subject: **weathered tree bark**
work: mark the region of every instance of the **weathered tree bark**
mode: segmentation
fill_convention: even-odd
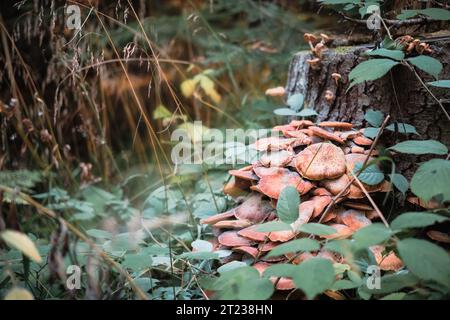
[[[346,92],[349,85],[348,75],[355,66],[366,59],[361,53],[368,48],[362,46],[332,49],[325,53],[320,69],[316,70],[311,69],[305,60],[313,58],[310,52],[301,52],[295,55],[290,65],[286,90],[288,95],[301,92],[305,97],[305,105],[313,108],[319,113],[318,120],[335,120],[351,122],[359,126],[364,123],[364,114],[367,109],[379,110],[391,116],[392,120],[410,124],[416,127],[420,136],[415,139],[436,139],[450,147],[450,123],[437,103],[420,83],[412,71],[404,66],[398,65],[382,78],[356,85]],[[450,41],[432,45],[433,52],[431,56],[439,60],[443,65],[443,70],[440,75],[440,79],[450,79]],[[424,159],[415,157],[406,157],[399,164],[399,169],[408,176],[412,175],[413,163]],[[437,88],[430,88],[435,95],[444,102],[444,107],[449,111],[450,94],[449,90]],[[393,145],[397,139],[404,139],[403,136],[388,133],[383,140],[389,145]],[[323,97],[328,89],[335,95],[334,101],[329,102]],[[337,86],[331,76],[333,72],[341,74],[342,78]],[[424,81],[433,81],[432,77],[422,72],[418,72]]]

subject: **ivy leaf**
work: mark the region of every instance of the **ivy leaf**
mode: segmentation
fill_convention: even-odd
[[[293,275],[293,279],[296,286],[302,290],[306,295],[308,299],[313,299],[317,294],[321,293],[332,286],[334,282],[335,278],[334,269],[332,263],[327,259],[314,257],[305,261],[298,265],[296,270]]]
[[[278,199],[276,208],[277,210],[277,215],[280,219],[282,221],[289,224],[292,223],[298,219],[299,213],[300,197],[298,192],[296,188],[292,186],[288,186],[283,188]]]
[[[450,88],[450,80],[440,80],[436,81],[428,82],[426,83],[428,84],[435,87],[446,88]]]
[[[404,194],[405,194],[409,187],[409,182],[403,175],[396,173],[390,175],[390,179],[396,188]]]
[[[349,76],[350,84],[349,89],[355,85],[366,81],[370,81],[378,79],[383,76],[396,65],[399,63],[390,59],[370,59],[372,60],[365,61],[359,64],[350,72]]]
[[[383,224],[379,223],[375,223],[370,225],[369,225],[360,229],[353,235],[353,239],[355,240],[355,244],[357,249],[367,248],[374,245],[381,243],[389,239],[392,235],[392,231],[384,226]]]
[[[425,280],[433,280],[450,288],[450,258],[447,252],[439,246],[427,241],[418,239],[408,238],[398,242],[397,246],[400,256],[410,271],[417,276]]]
[[[398,15],[397,16],[398,19],[403,20],[411,18],[418,15],[424,15],[432,19],[439,20],[450,20],[450,11],[440,8],[425,8],[427,9],[415,10],[402,10],[402,12]]]
[[[421,55],[416,57],[406,59],[418,68],[431,75],[435,77],[436,78],[438,78],[439,74],[442,70],[443,67],[441,63],[436,59],[428,56]]]
[[[368,109],[365,114],[364,117],[365,120],[370,124],[375,127],[377,127],[381,126],[382,122],[383,122],[384,116],[382,112],[373,110],[374,109]],[[363,130],[366,131],[367,129]]]
[[[440,142],[435,140],[408,140],[399,143],[389,148],[398,152],[412,154],[419,154],[417,155],[426,154],[430,154],[445,155],[449,152],[446,146]]]
[[[267,257],[271,257],[278,256],[288,253],[294,253],[302,251],[316,251],[320,249],[320,244],[316,240],[307,238],[298,239],[294,240],[288,242],[277,246],[268,253]]]
[[[255,231],[260,232],[270,232],[281,231],[292,230],[291,226],[288,224],[284,222],[280,221],[269,221],[271,222],[264,223],[259,225],[255,230]]]
[[[380,56],[396,60],[400,60],[404,59],[404,52],[400,50],[391,50],[383,48],[379,49],[370,51],[366,51],[366,54],[370,56]]]
[[[450,189],[448,186],[450,179],[450,161],[441,159],[433,159],[420,166],[414,175],[411,181],[411,191],[423,200],[428,201],[435,196],[442,195],[443,197],[442,201],[446,201],[450,200]]]
[[[418,134],[417,133],[416,128],[413,126],[409,124],[403,123],[393,123],[386,127],[386,129],[394,132],[405,133],[405,134],[410,133]]]
[[[0,237],[7,245],[20,251],[26,256],[37,263],[41,263],[42,259],[35,245],[31,239],[25,234],[14,230],[6,230],[1,232],[0,233]]]
[[[276,115],[285,116],[295,116],[297,114],[296,111],[293,110],[288,108],[277,108],[279,109],[275,109],[274,112]]]
[[[428,226],[448,220],[448,218],[437,214],[425,212],[407,212],[400,215],[394,219],[391,223],[391,228],[400,230],[403,229],[416,228],[420,228]]]
[[[380,170],[376,164],[372,164],[368,166],[359,174],[358,179],[362,182],[368,185],[376,185],[380,183],[384,180],[384,173],[380,171]],[[355,175],[362,169],[362,164],[364,163],[356,163],[353,171]]]
[[[303,94],[299,93],[292,95],[287,99],[287,104],[292,110],[296,110],[296,111],[300,110],[303,106],[304,101],[304,97]]]
[[[325,235],[329,235],[333,234],[337,232],[334,228],[327,225],[316,223],[310,223],[302,225],[299,229],[299,231],[311,234],[320,236]]]

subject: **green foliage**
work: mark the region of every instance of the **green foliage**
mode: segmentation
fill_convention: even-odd
[[[421,70],[426,72],[431,75],[437,79],[443,67],[441,63],[436,59],[428,56],[421,55],[416,57],[405,59],[415,66]]]
[[[379,49],[378,49],[370,51],[366,51],[365,54],[371,56],[379,56],[388,58],[399,61],[404,59],[405,55],[404,55],[403,51],[399,50],[391,50],[383,48]]]
[[[428,280],[433,280],[450,288],[450,258],[447,252],[440,247],[427,241],[411,238],[400,240],[397,246],[400,256],[410,271],[421,279]]]
[[[383,122],[384,116],[382,112],[373,110],[374,109],[368,109],[365,114],[364,117],[365,120],[371,125],[375,127],[377,127],[381,126],[382,122]]]
[[[362,182],[368,185],[376,185],[380,183],[384,180],[384,173],[380,171],[379,167],[376,164],[372,164],[368,166],[361,171],[363,163],[356,163],[354,167],[353,172],[355,175],[360,171],[362,172],[359,174],[358,179]]]
[[[298,239],[287,242],[277,246],[269,252],[268,257],[280,256],[280,255],[288,253],[292,253],[308,251],[316,251],[320,249],[320,245],[315,239],[301,238],[303,239]]]
[[[406,193],[409,187],[409,183],[407,179],[401,174],[395,173],[389,175],[390,179],[390,180],[395,187],[401,192],[404,194]]]
[[[412,228],[421,228],[425,227],[448,220],[448,218],[437,214],[426,212],[407,212],[400,215],[394,219],[391,223],[391,228],[394,229],[400,230]]]
[[[329,260],[315,257],[307,260],[303,262],[298,266],[293,275],[294,284],[305,293],[308,299],[312,299],[318,294],[328,289],[332,286],[335,279],[334,269],[332,264]]]
[[[318,236],[325,235],[330,235],[336,233],[336,231],[334,228],[327,225],[316,223],[306,223],[308,224],[303,224],[299,229],[299,231],[315,235],[320,235]]]
[[[355,245],[357,249],[361,249],[385,242],[387,240],[391,237],[392,231],[386,228],[383,224],[379,223],[375,223],[360,229],[352,236],[355,241]]]
[[[447,10],[440,8],[425,8],[427,9],[413,10],[402,10],[402,12],[398,15],[397,16],[398,19],[403,20],[407,19],[412,18],[418,15],[422,15],[429,18],[437,20],[450,20],[450,12]]]
[[[435,140],[408,140],[399,143],[389,148],[398,152],[412,154],[431,154],[444,155],[448,153],[448,150],[446,146],[440,142]]]
[[[269,232],[282,231],[291,230],[292,229],[290,225],[282,221],[269,221],[271,222],[264,223],[258,226],[255,230],[259,232]]]
[[[298,219],[299,213],[300,197],[298,192],[296,188],[292,186],[286,186],[280,193],[279,198],[277,202],[277,215],[280,219],[282,221],[288,224],[292,223]]]
[[[411,133],[416,134],[417,134],[416,128],[413,126],[409,124],[403,123],[398,123],[396,122],[386,126],[386,129],[390,131],[402,133],[407,134]]]
[[[450,190],[448,187],[448,181],[450,181],[450,161],[441,159],[433,159],[426,162],[420,166],[414,175],[411,181],[411,191],[423,200],[427,201],[434,197],[438,198],[441,201],[446,201],[450,200]]]
[[[355,85],[366,81],[370,81],[378,79],[385,75],[391,69],[399,63],[395,61],[390,59],[370,59],[372,60],[365,61],[359,64],[351,71],[349,75],[350,85],[348,90]]]
[[[428,84],[435,87],[446,88],[450,88],[450,80],[437,80],[439,81],[434,81],[426,83]]]

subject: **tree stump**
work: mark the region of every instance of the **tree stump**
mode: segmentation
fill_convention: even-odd
[[[325,51],[320,69],[312,70],[306,60],[314,58],[310,52],[300,52],[295,55],[290,64],[286,90],[288,96],[297,93],[302,93],[305,97],[305,105],[315,109],[319,113],[317,121],[330,120],[347,121],[356,125],[363,124],[365,112],[369,109],[379,110],[391,116],[392,121],[407,123],[415,126],[420,136],[413,139],[436,139],[450,147],[450,124],[440,107],[420,83],[414,74],[407,67],[400,65],[394,67],[390,72],[380,79],[356,85],[346,92],[349,86],[348,76],[351,70],[361,62],[367,59],[362,53],[367,50],[368,46],[356,46],[331,49]],[[440,75],[440,79],[450,79],[450,41],[431,44],[433,51],[431,56],[439,60],[443,65],[443,70]],[[400,155],[398,169],[410,178],[416,167],[412,165],[427,158],[425,157],[414,157]],[[449,111],[450,94],[449,90],[438,88],[430,88],[444,104],[444,108]],[[384,135],[383,141],[388,145],[392,145],[396,142],[404,139],[404,135],[398,135],[394,133],[389,133]],[[331,103],[325,99],[325,93],[329,89],[336,97]],[[342,78],[337,86],[331,75],[338,72]],[[420,75],[424,81],[434,81],[432,77],[419,71]]]

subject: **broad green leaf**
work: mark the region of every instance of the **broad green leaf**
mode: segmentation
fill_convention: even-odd
[[[346,239],[341,239],[343,240],[333,240],[326,243],[323,248],[325,250],[335,252],[340,254],[344,256],[346,256],[351,253],[352,248],[351,243],[350,241]]]
[[[277,214],[280,220],[288,224],[292,223],[298,219],[299,215],[300,196],[296,188],[292,186],[287,186],[281,190],[279,197],[276,208]]]
[[[410,271],[421,279],[428,280],[433,280],[450,288],[450,257],[446,250],[428,241],[418,239],[408,238],[398,242],[397,247],[401,258]]]
[[[415,66],[425,72],[435,77],[436,78],[438,78],[440,73],[441,72],[443,67],[441,63],[437,59],[427,56],[422,55],[412,58],[408,58],[407,60]]]
[[[234,260],[219,267],[217,270],[220,273],[222,273],[236,269],[247,266],[247,265],[245,262],[239,261]]]
[[[412,154],[431,154],[444,155],[448,153],[448,150],[446,146],[440,142],[435,140],[408,140],[399,143],[389,148],[398,152]]]
[[[279,109],[275,109],[274,112],[276,115],[285,116],[294,116],[296,115],[296,111],[293,110],[288,108],[277,108]]]
[[[212,252],[213,250],[213,245],[211,242],[199,239],[194,241],[191,244],[192,248],[195,249],[196,252]]]
[[[440,80],[436,81],[428,82],[426,83],[428,84],[435,87],[446,88],[450,88],[450,80]]]
[[[395,292],[397,293],[392,293],[388,295],[381,298],[380,300],[403,300],[403,299],[406,295],[406,293],[402,292]]]
[[[290,108],[290,109],[298,111],[299,110],[303,107],[304,99],[304,98],[303,94],[299,93],[297,94],[291,95],[287,100],[287,104]]]
[[[266,269],[264,272],[263,276],[268,277],[293,277],[297,269],[297,266],[293,264],[274,264]]]
[[[317,295],[328,289],[333,285],[335,278],[334,269],[332,263],[327,259],[314,257],[303,262],[298,266],[293,275],[294,284],[305,293],[308,299],[313,299]]]
[[[404,194],[405,194],[409,187],[409,182],[403,175],[396,173],[390,175],[390,179],[396,188]]]
[[[380,170],[376,164],[372,164],[368,166],[359,174],[358,179],[362,182],[368,185],[376,185],[380,183],[384,180],[384,173],[380,171]],[[356,163],[353,171],[355,175],[362,169],[362,164],[364,163]]]
[[[31,239],[25,234],[14,230],[7,230],[0,232],[0,237],[7,245],[20,251],[34,262],[41,263],[42,259],[35,245]]]
[[[366,54],[370,56],[380,56],[396,60],[400,60],[404,59],[404,52],[400,50],[391,50],[382,48],[380,49],[370,51],[366,51]]]
[[[397,16],[398,19],[403,20],[411,18],[418,15],[424,15],[430,18],[437,20],[450,20],[450,11],[440,8],[425,8],[427,9],[415,10],[402,10],[402,12],[398,15]]]
[[[408,212],[400,215],[394,219],[391,223],[391,228],[401,230],[401,229],[416,228],[421,228],[448,220],[448,218],[437,214],[426,212]]]
[[[370,124],[375,127],[377,127],[381,126],[382,122],[383,122],[384,116],[382,112],[373,110],[372,109],[368,109],[365,114],[364,117],[365,120]]]
[[[4,300],[34,300],[34,298],[31,292],[26,289],[17,287],[15,287],[9,290],[4,298]]]
[[[181,254],[177,257],[184,259],[193,260],[210,260],[219,259],[219,255],[217,253],[211,252],[186,252]]]
[[[381,279],[380,288],[378,289],[375,288],[371,289],[367,288],[365,283],[361,288],[361,290],[367,293],[380,294],[385,294],[398,291],[406,288],[415,286],[419,281],[419,280],[416,276],[409,272],[409,273],[390,274],[382,276]]]
[[[152,265],[152,259],[150,256],[143,254],[126,254],[123,263],[122,261],[122,266],[126,268],[129,268],[135,272],[138,272],[147,268],[150,268]]]
[[[300,111],[296,113],[296,116],[304,117],[315,116],[319,114],[314,110],[310,108],[305,108]]]
[[[374,138],[378,135],[380,128],[377,128],[369,127],[364,129],[364,136],[365,136],[372,139]]]
[[[370,59],[359,64],[350,72],[349,76],[350,84],[349,89],[355,85],[366,81],[370,81],[378,79],[382,77],[394,67],[399,63],[390,59]]]
[[[332,285],[331,290],[336,291],[340,290],[344,290],[353,289],[358,287],[362,284],[345,279],[342,279],[337,281]]]
[[[85,232],[92,237],[100,239],[110,239],[114,236],[109,232],[104,230],[96,229],[91,229]]]
[[[386,228],[383,224],[379,223],[376,223],[369,225],[360,229],[352,236],[355,241],[355,245],[357,249],[367,248],[374,245],[379,244],[384,242],[390,238],[392,234],[391,230]]]
[[[320,236],[325,235],[330,235],[336,233],[337,231],[333,228],[327,225],[316,223],[310,223],[302,225],[299,229],[299,231],[316,235]]]
[[[157,106],[153,113],[153,117],[155,120],[160,119],[164,119],[172,117],[172,113],[163,105],[161,104]]]
[[[409,124],[403,123],[393,123],[386,127],[386,129],[394,132],[405,133],[405,134],[410,133],[418,134],[417,133],[416,128],[413,126]]]
[[[294,253],[302,251],[316,251],[320,249],[320,244],[316,240],[307,238],[301,238],[303,239],[298,239],[287,242],[277,246],[268,253],[267,257],[279,256],[288,253]]]
[[[441,159],[433,159],[420,166],[414,175],[411,181],[411,191],[423,200],[428,201],[432,198],[437,196],[442,195],[441,201],[446,201],[450,200],[450,190],[449,186],[450,176],[450,161]]]
[[[281,231],[292,230],[291,226],[288,224],[284,222],[280,221],[269,221],[271,222],[264,223],[255,228],[255,231],[260,232],[270,232]]]

